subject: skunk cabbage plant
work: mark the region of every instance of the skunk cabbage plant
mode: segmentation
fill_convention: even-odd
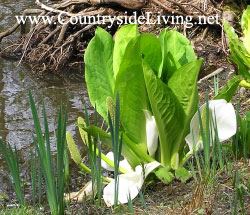
[[[98,27],[86,50],[84,59],[85,63],[85,76],[90,102],[108,124],[108,112],[112,120],[115,101],[118,93],[120,100],[120,136],[122,136],[122,148],[121,153],[126,160],[120,162],[121,171],[119,177],[119,188],[118,201],[126,204],[129,195],[132,200],[138,193],[147,175],[152,172],[165,183],[169,183],[178,171],[178,179],[188,176],[188,171],[183,168],[188,153],[190,149],[190,143],[186,144],[185,138],[190,132],[190,123],[198,108],[197,80],[203,59],[197,59],[190,41],[177,31],[165,29],[161,32],[159,38],[152,34],[139,34],[137,25],[127,25],[120,28],[114,38],[103,29]],[[102,143],[111,146],[111,134],[95,126],[87,126],[80,117],[78,123],[81,134],[86,133],[90,136],[100,139]],[[104,188],[104,200],[109,206],[113,204],[114,184],[113,180]],[[112,153],[102,157],[102,166],[112,171]],[[218,109],[220,113],[229,110],[223,108]],[[226,118],[219,122],[225,125]],[[85,135],[82,140],[87,144]],[[145,168],[143,172],[142,163]],[[105,164],[107,160],[109,165]],[[232,136],[231,132],[228,137]]]
[[[159,38],[151,34],[139,34],[138,29],[136,25],[128,25],[122,27],[116,34],[115,41],[111,35],[101,28],[97,28],[95,36],[90,42],[85,53],[85,76],[90,100],[100,115],[107,121],[108,111],[106,100],[108,96],[114,99],[118,91],[120,96],[121,127],[124,137],[123,145],[126,145],[122,153],[126,158],[133,169],[143,162],[151,162],[155,159],[161,163],[169,172],[172,168],[171,165],[177,167],[176,159],[181,160],[184,156],[185,136],[188,134],[190,121],[197,109],[198,104],[197,87],[197,80],[202,60],[197,60],[191,44],[184,36],[176,31],[169,31],[166,29],[160,34]],[[93,136],[95,132],[102,140],[102,136],[94,127],[84,129]],[[136,158],[138,159],[130,159],[130,150]],[[157,137],[159,134],[159,141]]]
[[[238,87],[239,86],[247,88],[250,88],[250,6],[248,6],[246,10],[244,12],[242,16],[241,23],[243,34],[243,41],[240,40],[235,32],[234,28],[227,23],[228,22],[224,20],[224,29],[229,39],[230,51],[232,61],[238,66],[238,75],[233,77],[227,84],[219,93],[216,97],[216,99],[224,99],[228,101],[229,102],[234,94]]]

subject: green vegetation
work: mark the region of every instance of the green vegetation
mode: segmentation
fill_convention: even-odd
[[[12,185],[17,196],[20,205],[24,206],[25,204],[23,192],[21,185],[21,182],[19,172],[19,167],[18,156],[16,147],[14,153],[10,145],[9,143],[7,148],[0,138],[0,148],[3,154],[6,161],[11,174],[13,180]],[[12,181],[11,179],[10,181]]]
[[[238,68],[238,76],[233,77],[228,83],[226,87],[219,92],[219,93],[216,97],[216,99],[224,98],[228,101],[231,100],[231,99],[238,87],[239,86],[247,88],[250,88],[250,33],[250,6],[248,6],[244,13],[243,13],[241,22],[243,35],[244,35],[243,40],[244,41],[240,41],[232,26],[230,26],[225,20],[224,23],[224,28],[227,35],[230,41],[230,46],[231,58],[234,63],[237,64]]]
[[[28,207],[23,207],[17,208],[19,207],[15,207],[13,208],[0,210],[0,214],[3,215],[37,215],[41,213],[37,211],[36,210],[36,209]]]
[[[136,25],[129,25],[123,27],[118,31],[114,42],[111,35],[102,29],[98,28],[95,36],[90,42],[85,54],[86,72],[86,79],[90,100],[102,117],[107,120],[107,107],[106,100],[109,96],[115,100],[115,96],[119,91],[121,103],[121,128],[124,139],[122,154],[133,168],[137,167],[142,162],[153,162],[155,159],[147,154],[147,147],[152,144],[159,144],[147,142],[146,137],[146,127],[147,121],[144,112],[154,116],[156,122],[160,140],[159,143],[160,147],[157,153],[158,160],[164,167],[168,171],[179,168],[179,164],[185,156],[184,150],[185,142],[185,136],[188,134],[190,121],[197,109],[198,104],[197,89],[197,80],[202,60],[197,60],[191,45],[189,41],[178,32],[165,30],[161,34],[159,39],[151,34],[139,35]],[[91,130],[86,126],[85,131],[92,135],[99,135],[101,139],[106,134],[91,126]],[[102,59],[96,60],[98,55]],[[106,49],[110,52],[108,55]],[[98,89],[95,85],[99,85]]]

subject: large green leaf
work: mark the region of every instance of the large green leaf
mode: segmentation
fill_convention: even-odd
[[[231,56],[230,54],[230,56],[234,63],[236,63],[238,66],[238,74],[244,76],[244,78],[248,81],[250,81],[250,77],[249,68],[245,63],[247,61],[247,57],[244,56],[234,44],[230,43]],[[240,55],[236,54],[239,52],[240,52]],[[240,57],[243,56],[243,58]],[[242,59],[244,58],[245,60]]]
[[[160,179],[163,183],[168,184],[173,181],[174,177],[175,178],[174,176],[169,170],[164,167],[160,167],[158,168],[153,171],[159,180]]]
[[[168,32],[166,28],[161,34],[159,38],[163,49],[163,61],[162,76],[163,80],[168,80],[172,76],[175,71],[187,63],[191,62],[195,60],[196,60],[196,56],[194,52],[193,48],[190,42],[185,36],[178,32],[174,30]]]
[[[182,183],[186,183],[186,181],[190,179],[192,176],[192,175],[188,170],[183,167],[181,167],[177,169],[176,168],[175,173],[176,179],[181,180]]]
[[[128,44],[131,40],[139,35],[138,28],[138,26],[136,25],[124,25],[126,26],[122,26],[117,32],[115,36],[115,41],[113,57],[113,64],[114,74],[115,78],[118,72],[124,55],[126,48]]]
[[[143,58],[151,67],[157,76],[159,73],[162,61],[161,45],[159,40],[157,39],[155,35],[151,34],[142,34],[141,36],[140,34],[140,39],[141,53]]]
[[[184,124],[185,114],[181,105],[171,89],[158,78],[153,72],[149,65],[145,62],[143,62],[143,69],[147,91],[152,110],[154,115],[159,133],[161,154],[161,162],[165,167],[170,168],[172,155],[172,149],[179,135],[184,128]]]
[[[242,30],[244,34],[243,42],[246,49],[247,49],[249,55],[250,53],[250,8],[249,4],[247,8],[244,12],[242,16],[242,21],[241,19],[242,26]]]
[[[238,76],[234,76],[226,85],[218,94],[215,98],[216,99],[224,99],[228,102],[230,102],[241,81],[243,80],[243,77],[239,75]]]
[[[179,148],[182,149],[185,143],[184,139],[189,132],[189,128],[190,122],[194,114],[196,113],[198,105],[198,95],[197,84],[198,76],[202,63],[202,59],[200,59],[186,64],[180,68],[176,71],[174,73],[169,80],[168,85],[168,86],[173,92],[177,98],[183,109],[185,113],[184,128],[180,134],[179,132],[179,137],[174,146],[173,151],[172,149],[172,154],[179,151]]]
[[[244,76],[245,79],[250,80],[250,71],[249,73],[250,65],[250,56],[243,43],[239,40],[237,35],[234,31],[233,27],[229,25],[225,20],[224,22],[224,28],[227,35],[230,41],[230,44],[231,58],[239,67],[239,74]]]
[[[135,38],[128,44],[116,78],[116,83],[115,88],[117,93],[118,91],[120,95],[121,119],[122,125],[128,137],[136,143],[141,145],[141,150],[146,151],[146,123],[145,116],[143,110],[147,108],[147,95],[145,86],[143,73],[141,63],[140,45],[139,38]]]
[[[197,110],[198,102],[197,84],[198,76],[202,63],[202,59],[199,59],[187,64],[176,70],[169,80],[168,85],[169,87],[177,97],[183,108],[186,114],[187,115],[192,117],[196,111]]]
[[[112,36],[104,30],[98,27],[95,35],[89,44],[86,50],[84,58],[85,64],[85,78],[88,90],[89,97],[92,105],[96,107],[98,113],[107,121],[107,116],[106,99],[108,96],[113,97],[114,95],[114,85],[113,62],[113,48],[114,44]]]

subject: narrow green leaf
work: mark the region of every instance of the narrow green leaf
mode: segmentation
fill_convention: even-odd
[[[37,138],[38,145],[37,143],[36,145],[36,149],[39,156],[42,167],[44,177],[46,185],[46,191],[47,197],[51,211],[53,214],[58,212],[58,207],[57,209],[58,204],[57,200],[54,176],[52,173],[52,171],[50,163],[50,159],[47,151],[45,145],[42,132],[39,118],[37,112],[36,106],[32,96],[30,90],[29,91],[30,105],[32,112],[35,127]],[[44,112],[44,119],[46,122],[46,112]]]
[[[170,168],[171,160],[172,153],[171,153],[176,140],[178,139],[179,133],[181,133],[184,128],[184,124],[185,114],[181,105],[171,89],[159,79],[157,77],[153,72],[151,68],[143,61],[143,66],[145,81],[147,89],[149,99],[159,132],[160,143],[161,155],[161,163],[166,167]]]
[[[198,76],[202,63],[202,59],[198,60],[196,60],[192,62],[188,63],[176,70],[170,78],[168,84],[168,86],[173,92],[177,98],[183,109],[185,113],[184,122],[184,128],[178,135],[178,140],[176,140],[174,147],[172,150],[172,154],[179,152],[179,149],[183,149],[185,142],[185,138],[189,132],[190,127],[189,129],[190,122],[195,113],[196,113],[198,105],[198,95],[197,84]]]
[[[141,63],[140,44],[138,41],[138,38],[131,40],[126,49],[119,71],[116,78],[116,82],[115,91],[120,93],[121,119],[122,125],[126,133],[136,144],[140,144],[142,150],[146,153],[146,123],[145,116],[143,110],[147,108],[147,95],[146,91]]]

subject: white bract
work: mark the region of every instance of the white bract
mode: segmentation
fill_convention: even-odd
[[[136,166],[135,171],[124,174],[119,175],[118,178],[119,183],[118,186],[118,204],[123,204],[128,202],[129,197],[130,195],[131,200],[135,198],[138,194],[142,186],[145,179],[153,170],[161,165],[159,162],[154,161],[154,162],[149,163],[144,165],[144,170],[143,172],[142,166]],[[114,203],[114,192],[115,194],[114,187],[114,180],[113,180],[104,188],[103,193],[104,201],[108,207],[112,206]]]
[[[119,162],[119,167],[121,167],[129,171],[133,171],[131,167],[126,159],[123,160]],[[103,160],[101,160],[101,166],[105,169],[109,171],[114,171],[114,168],[112,167]],[[106,154],[106,157],[112,161],[114,161],[114,156],[113,152],[110,152]]]
[[[218,134],[219,141],[222,142],[228,139],[234,135],[235,135],[237,128],[237,123],[235,111],[233,106],[231,103],[227,103],[226,100],[222,99],[220,100],[213,100],[209,101],[210,122],[211,142],[210,144],[212,145],[212,143],[215,139],[215,123],[216,123]],[[192,154],[195,149],[195,151],[199,150],[203,148],[203,144],[201,136],[199,117],[198,110],[193,117],[190,124],[190,134],[187,135],[185,139],[189,147],[190,151],[189,153]],[[199,108],[201,115],[204,115],[206,112],[206,103]],[[206,124],[203,120],[202,123],[204,125]]]
[[[155,153],[158,147],[158,131],[154,116],[152,116],[150,112],[148,110],[144,110],[144,112],[146,119],[146,138],[148,151],[150,156],[153,157],[155,156]]]

